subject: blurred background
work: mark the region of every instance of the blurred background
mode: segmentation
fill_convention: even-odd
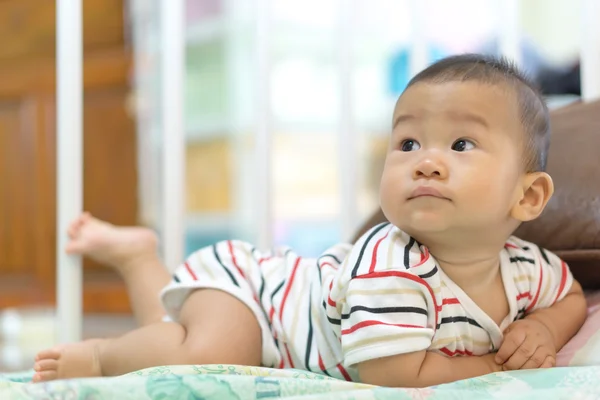
[[[348,234],[378,207],[378,187],[393,105],[418,66],[452,54],[467,52],[500,54],[506,22],[505,2],[494,0],[353,0],[350,12],[346,0],[275,0],[268,2],[268,111],[256,107],[261,86],[256,79],[258,43],[256,26],[264,0],[185,0],[184,30],[185,71],[184,92],[185,161],[185,254],[221,239],[234,238],[255,241],[262,224],[258,217],[256,170],[257,118],[266,111],[272,132],[270,160],[273,243],[290,245],[306,256],[315,256],[332,244],[349,238]],[[0,0],[0,148],[3,154],[0,169],[0,370],[27,369],[36,351],[54,343],[56,263],[56,153],[55,78],[56,4],[49,0]],[[161,7],[158,0],[84,0],[84,209],[117,225],[145,225],[162,234],[163,178],[161,104],[164,88],[161,81]],[[511,2],[516,8],[519,65],[540,85],[552,108],[580,100],[581,0],[524,0]],[[134,326],[123,284],[113,272],[86,260],[84,274],[84,337],[115,335]],[[340,157],[346,128],[352,129],[354,213],[350,226],[340,218],[340,193],[345,178]],[[428,44],[415,55],[415,41]]]

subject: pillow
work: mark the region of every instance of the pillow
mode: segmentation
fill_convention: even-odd
[[[547,171],[554,180],[555,192],[542,215],[536,220],[524,224],[514,233],[518,237],[537,244],[554,252],[568,263],[576,279],[587,289],[600,289],[600,101],[589,103],[580,103],[552,111],[551,116],[552,136],[548,160]]]
[[[574,366],[581,366],[600,365],[600,292],[591,292],[586,295],[588,306],[587,318],[584,324],[578,332],[557,354],[557,366],[561,367]]]

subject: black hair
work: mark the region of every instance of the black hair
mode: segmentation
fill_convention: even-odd
[[[512,63],[508,59],[479,54],[460,54],[441,59],[419,73],[408,82],[407,89],[418,82],[441,83],[456,81],[474,81],[494,85],[510,85],[514,90],[519,104],[521,123],[527,135],[525,142],[525,168],[527,172],[545,171],[550,141],[550,125],[548,108],[540,92],[533,82]]]

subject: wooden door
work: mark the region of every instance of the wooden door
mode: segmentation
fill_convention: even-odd
[[[55,304],[56,248],[56,126],[55,103],[55,3],[48,0],[0,0],[0,80],[0,253],[0,308],[11,306],[43,306]],[[128,79],[131,69],[131,56],[126,41],[126,25],[123,0],[84,0],[84,208],[101,218],[123,225],[135,224],[137,217],[137,160],[135,122],[126,105],[130,90]],[[89,312],[130,312],[123,284],[110,270],[86,261],[84,272],[84,311]]]

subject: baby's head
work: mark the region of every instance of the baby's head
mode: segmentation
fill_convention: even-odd
[[[432,65],[414,77],[398,100],[394,112],[392,133],[381,182],[381,205],[384,213],[390,221],[422,242],[457,235],[489,241],[505,240],[521,222],[536,218],[543,210],[553,191],[552,181],[545,171],[550,135],[548,110],[539,92],[516,68],[506,61],[480,55],[460,55],[444,59]]]

